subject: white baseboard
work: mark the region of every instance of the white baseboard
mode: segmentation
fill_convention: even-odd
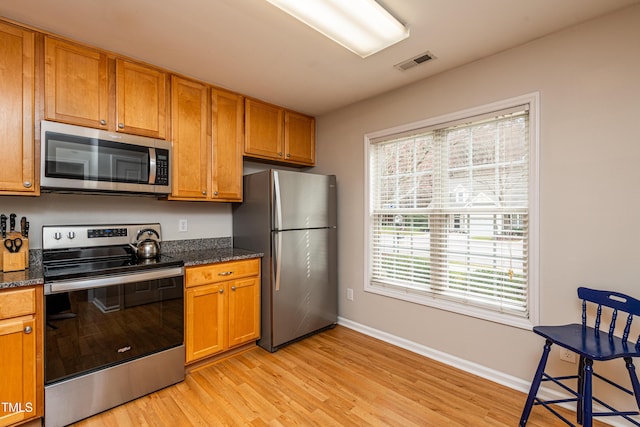
[[[428,347],[367,326],[339,316],[337,324],[407,350],[459,369],[524,393],[528,394],[531,382],[504,373],[467,360]],[[539,391],[538,396],[546,400],[564,399],[571,396],[554,389],[546,388],[542,386]],[[623,427],[630,425],[624,421],[612,419],[611,417],[600,417],[599,421],[615,426]],[[575,411],[575,405],[563,404],[563,407]],[[601,410],[598,405],[594,405],[594,410]],[[536,367],[532,365],[532,376]],[[523,407],[525,399],[523,398]]]
[[[355,322],[345,318],[339,317],[338,324],[399,347],[424,356],[437,361],[457,368],[516,390],[528,393],[531,383],[478,364],[428,347]]]

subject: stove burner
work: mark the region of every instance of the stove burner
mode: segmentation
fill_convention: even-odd
[[[127,225],[43,226],[43,269],[45,282],[80,278],[84,278],[143,272],[150,269],[183,266],[183,261],[161,254],[154,258],[146,259],[138,258],[130,244],[142,230],[152,230],[160,242],[160,224],[132,224]]]

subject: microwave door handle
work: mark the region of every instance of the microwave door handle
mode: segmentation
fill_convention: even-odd
[[[149,149],[149,180],[148,184],[155,184],[156,180],[157,171],[156,160],[157,160],[156,155],[156,149],[151,147]]]

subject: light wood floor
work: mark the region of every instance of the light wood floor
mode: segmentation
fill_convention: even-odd
[[[185,381],[77,423],[80,427],[125,426],[233,426],[240,425],[263,426],[467,426],[516,427],[525,398],[524,394],[385,343],[346,328],[339,326],[288,346],[272,354],[258,347],[249,351],[204,367],[187,375]],[[528,423],[529,427],[566,426],[541,407],[535,407]],[[574,420],[574,413],[561,410],[570,419]]]

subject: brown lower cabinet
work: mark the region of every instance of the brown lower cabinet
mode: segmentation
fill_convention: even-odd
[[[10,290],[0,291],[0,365],[2,372],[0,379],[0,426],[6,426],[36,418],[42,416],[42,399],[43,395],[41,329],[36,313],[41,305],[41,296],[38,296],[39,288],[25,288]]]
[[[186,268],[185,276],[186,298],[185,296],[186,312],[185,326],[186,360],[187,364],[212,356],[259,339],[260,335],[260,259],[250,259]]]

